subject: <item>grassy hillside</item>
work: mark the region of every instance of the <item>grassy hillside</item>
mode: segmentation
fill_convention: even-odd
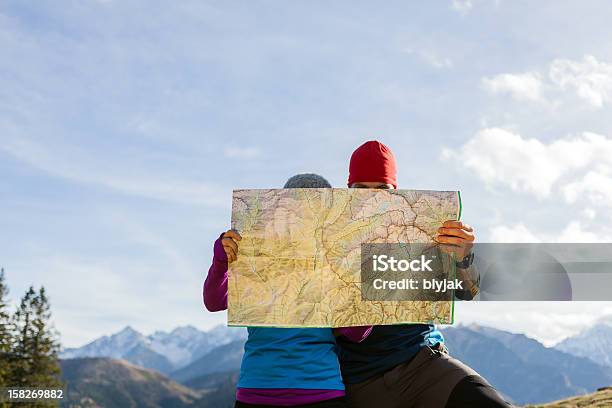
[[[63,380],[67,383],[67,397],[64,404],[73,408],[82,407],[162,407],[174,408],[193,407],[199,403],[200,393],[175,382],[157,372],[135,366],[123,360],[100,358],[75,358],[61,361],[62,373]]]
[[[612,387],[605,387],[594,393],[578,397],[574,397],[542,405],[529,405],[525,408],[604,408],[612,407]]]

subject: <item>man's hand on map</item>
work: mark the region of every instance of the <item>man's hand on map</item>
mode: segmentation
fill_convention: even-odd
[[[221,242],[226,254],[229,263],[236,261],[238,252],[238,242],[242,239],[240,235],[237,231],[231,229],[224,233]]]
[[[475,238],[474,231],[472,227],[460,221],[454,220],[449,220],[444,223],[442,227],[438,229],[438,234],[436,237],[436,241],[441,244],[441,249],[446,252],[454,253],[457,260],[460,261],[471,252]]]

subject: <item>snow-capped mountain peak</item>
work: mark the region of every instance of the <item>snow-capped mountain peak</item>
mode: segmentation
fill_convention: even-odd
[[[596,325],[584,330],[575,336],[565,339],[555,346],[556,349],[581,357],[585,357],[599,364],[612,367],[612,319],[609,317],[599,321]]]
[[[130,326],[127,326],[118,332],[109,336],[103,336],[79,348],[70,348],[65,350],[60,354],[60,358],[95,357],[101,357],[122,358],[139,365],[164,372],[168,372],[185,366],[204,355],[213,348],[238,340],[247,338],[245,329],[230,328],[223,326],[217,326],[208,331],[202,331],[190,325],[177,327],[170,332],[157,331],[147,336],[142,334]]]

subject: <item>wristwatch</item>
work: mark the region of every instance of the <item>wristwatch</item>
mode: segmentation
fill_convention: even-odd
[[[456,267],[460,269],[468,269],[472,264],[474,260],[474,254],[475,253],[471,252],[469,254],[464,257],[461,261],[457,261],[456,263]]]

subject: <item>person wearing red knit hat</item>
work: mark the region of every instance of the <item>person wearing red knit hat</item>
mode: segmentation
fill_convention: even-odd
[[[355,150],[350,158],[348,185],[350,187],[357,183],[357,188],[361,186],[366,187],[365,183],[376,183],[375,188],[397,188],[397,177],[396,160],[391,150],[385,145],[377,141],[368,141]]]
[[[349,405],[358,408],[382,407],[387,408],[457,408],[462,407],[477,408],[484,407],[488,408],[511,407],[488,382],[472,369],[460,361],[450,356],[444,344],[444,337],[432,324],[405,324],[401,325],[374,326],[366,339],[358,343],[351,342],[342,335],[337,337],[338,353]],[[396,161],[391,149],[377,141],[368,141],[355,150],[350,158],[348,186],[353,188],[397,189]],[[471,269],[471,249],[475,238],[473,228],[459,220],[448,220],[438,231],[436,241],[452,251],[461,262],[457,262],[457,270],[466,285],[471,286],[455,296],[463,300],[472,299],[477,292],[478,282],[477,272]]]

